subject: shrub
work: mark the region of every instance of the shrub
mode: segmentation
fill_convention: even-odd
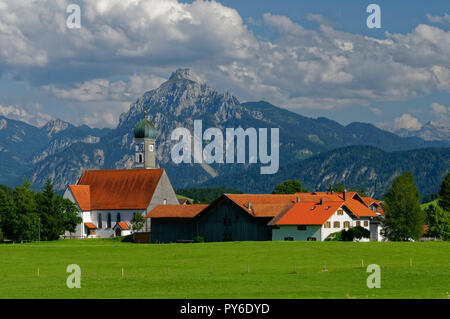
[[[200,236],[196,236],[194,239],[194,242],[197,243],[201,243],[205,242],[204,237]]]

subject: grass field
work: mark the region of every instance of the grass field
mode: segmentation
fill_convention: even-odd
[[[449,298],[450,284],[450,242],[387,243],[319,242],[241,242],[186,244],[141,244],[125,243],[114,240],[95,240],[63,240],[30,244],[0,245],[0,298]],[[82,272],[80,289],[69,289],[66,285],[66,267],[70,264],[79,264]],[[368,264],[378,264],[381,268],[381,288],[367,289],[366,282],[369,273],[365,272]],[[325,263],[327,271],[323,271]]]

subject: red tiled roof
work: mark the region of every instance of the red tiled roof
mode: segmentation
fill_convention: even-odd
[[[158,205],[145,216],[147,218],[194,218],[204,210],[209,205],[203,204],[193,204],[189,205]]]
[[[345,201],[345,205],[357,218],[364,217],[374,217],[378,216],[377,214],[363,204],[358,200],[354,199],[350,199]]]
[[[70,188],[77,202],[82,210],[138,209],[141,210],[147,208],[149,204],[164,169],[131,169],[129,170],[88,170],[84,172],[77,185],[70,185]]]
[[[373,204],[374,202],[377,205],[379,205],[377,201],[374,199],[370,197],[361,197],[361,198],[366,206],[369,206]]]
[[[307,193],[285,194],[223,194],[251,215],[255,217],[275,217],[285,208],[291,203],[296,203],[298,198],[300,198],[300,202],[318,202],[321,198],[325,201],[338,201],[342,200],[336,193],[332,194],[324,192],[319,192],[315,193]],[[251,204],[251,209],[249,209],[248,205],[249,201]]]
[[[69,187],[75,199],[79,206],[82,211],[89,211],[91,208],[90,193],[90,189],[89,185],[69,185]]]
[[[115,227],[117,226],[121,228],[123,230],[127,230],[129,229],[129,225],[125,222],[118,222],[115,226]]]
[[[268,224],[272,226],[277,225],[323,225],[344,203],[343,199],[339,201],[323,201],[322,203],[315,201],[305,201],[293,204],[288,210],[273,219],[273,220]]]
[[[93,223],[89,223],[88,222],[84,223],[85,226],[90,229],[97,229],[97,228]]]

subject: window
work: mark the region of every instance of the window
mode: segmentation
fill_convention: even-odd
[[[295,239],[292,237],[284,237],[284,241],[292,241]]]
[[[224,226],[231,226],[232,222],[231,218],[224,218]]]
[[[344,225],[343,223],[344,228],[350,228],[350,222],[348,221],[344,221]]]
[[[143,155],[141,154],[139,154],[139,163],[142,163],[143,161]]]
[[[308,236],[307,241],[315,241],[318,240],[314,237],[309,237]]]
[[[368,221],[364,221],[364,226],[367,226],[365,227],[369,226],[369,222]]]
[[[360,221],[356,221],[356,226],[358,226],[356,227],[361,226],[361,222]]]
[[[340,228],[340,222],[339,221],[335,221],[333,224],[333,227],[336,228]]]
[[[149,151],[152,152],[153,152],[154,148],[154,146],[150,144],[149,147]]]
[[[337,215],[343,215],[343,211],[344,210],[340,209],[337,211]]]
[[[232,237],[231,233],[224,233],[224,241],[232,241]]]
[[[298,230],[302,231],[307,230],[307,226],[305,225],[298,225],[297,227],[297,231]]]
[[[163,201],[163,205],[166,205],[167,203],[167,199],[164,199]]]
[[[325,221],[324,228],[331,228],[331,222],[327,221],[326,223]]]
[[[108,213],[107,218],[107,228],[111,228],[111,213]]]
[[[98,228],[101,229],[102,227],[102,218],[101,213],[98,213]]]
[[[116,217],[116,221],[117,223],[121,222],[121,219],[120,212],[118,212]]]

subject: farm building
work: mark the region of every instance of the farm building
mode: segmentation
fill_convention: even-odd
[[[288,195],[276,195],[224,194],[208,206],[202,205],[162,205],[149,212],[146,217],[151,220],[150,242],[170,242],[192,240],[197,236],[203,237],[207,242],[232,241],[302,240],[313,240],[322,241],[331,234],[351,227],[358,226],[371,230],[372,224],[377,225],[377,214],[366,206],[359,195],[355,192],[335,193],[303,193]],[[372,240],[381,240],[376,236],[379,232],[373,232]]]

